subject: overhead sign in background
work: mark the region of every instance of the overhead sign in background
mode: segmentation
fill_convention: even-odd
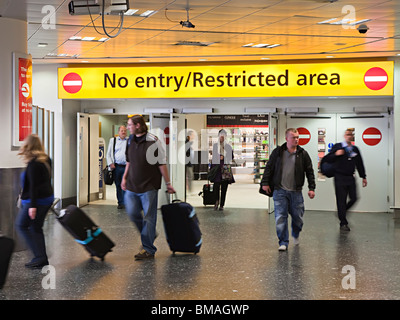
[[[207,115],[207,127],[268,127],[268,114],[260,114],[258,115]]]
[[[235,97],[289,97],[344,96],[393,96],[393,61],[325,63],[293,64],[255,65],[192,66],[124,67],[64,68],[58,68],[58,91],[60,99],[96,99],[119,98],[212,98]]]

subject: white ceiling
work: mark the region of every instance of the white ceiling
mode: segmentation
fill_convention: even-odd
[[[28,50],[36,63],[80,63],[84,61],[102,63],[127,62],[188,62],[211,61],[248,61],[298,59],[391,57],[400,53],[400,0],[354,0],[348,1],[308,0],[164,0],[130,1],[130,8],[139,9],[138,14],[150,9],[158,11],[148,18],[137,16],[125,16],[121,34],[105,42],[70,41],[71,36],[104,38],[95,31],[89,15],[71,16],[68,12],[68,4],[71,0],[0,0],[0,16],[26,20],[28,24]],[[348,18],[357,20],[372,19],[365,23],[369,28],[368,33],[360,34],[356,28],[341,24],[331,25],[318,23],[333,18],[341,19]],[[108,33],[118,26],[119,16],[105,16]],[[260,48],[242,47],[248,43],[281,44],[273,48]],[[189,19],[196,27],[190,29],[181,26],[179,22],[187,19],[187,8],[189,8]],[[177,45],[181,41],[190,42],[207,42],[212,44],[208,46],[199,46]],[[92,15],[98,30],[102,31],[101,15]],[[42,25],[42,20],[50,12],[51,18],[46,25]],[[38,47],[38,43],[47,43],[46,47]],[[45,6],[51,10],[41,13]],[[67,54],[67,57],[57,57],[58,54]],[[354,9],[354,11],[342,11],[344,9]]]

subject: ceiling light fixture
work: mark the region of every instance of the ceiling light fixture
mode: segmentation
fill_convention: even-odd
[[[134,14],[138,11],[140,10],[136,9],[129,9],[123,14],[129,16],[135,15]]]
[[[372,20],[370,19],[364,19],[357,21],[356,21],[353,19],[336,18],[332,18],[321,22],[316,23],[318,24],[329,25],[346,25],[353,26],[364,23]]]
[[[148,10],[143,13],[139,15],[141,16],[144,17],[149,17],[157,12],[158,11],[152,10]]]
[[[38,43],[38,45],[36,46],[40,47],[44,47],[48,46],[48,43]]]
[[[264,43],[258,44],[251,43],[244,45],[241,47],[254,48],[267,48],[271,49],[282,45],[280,44],[262,44]]]
[[[99,38],[95,37],[87,37],[73,36],[68,39],[68,40],[73,41],[85,41],[90,42],[88,41],[95,42],[105,42],[109,40],[110,40],[110,38],[104,37]]]

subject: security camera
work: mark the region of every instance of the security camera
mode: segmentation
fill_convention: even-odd
[[[366,32],[370,29],[369,28],[367,25],[363,24],[362,24],[358,26],[357,29],[359,32],[359,33],[363,34],[368,33]]]
[[[183,27],[191,28],[195,28],[195,24],[194,26],[189,20],[185,21],[180,21],[180,23],[182,26]]]

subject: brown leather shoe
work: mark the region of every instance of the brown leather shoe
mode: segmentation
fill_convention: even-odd
[[[144,249],[142,249],[139,253],[134,256],[136,260],[138,260],[149,259],[154,258],[154,254],[152,254],[148,252]]]

